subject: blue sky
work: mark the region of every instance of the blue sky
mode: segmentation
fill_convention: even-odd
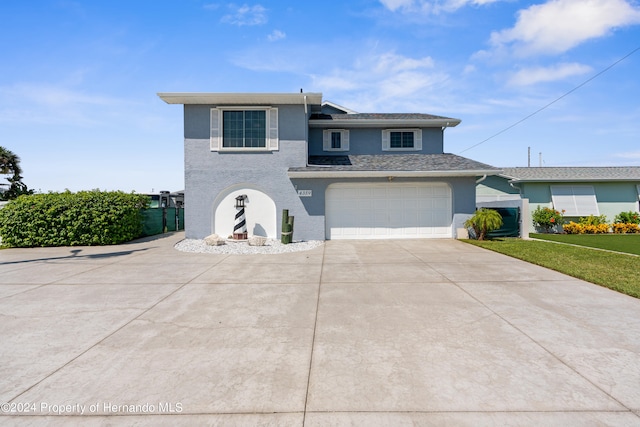
[[[420,112],[459,118],[463,123],[445,131],[445,151],[501,167],[527,166],[527,148],[531,147],[533,166],[538,166],[541,155],[544,166],[640,166],[640,50],[571,93],[566,94],[640,47],[640,4],[634,0],[436,0],[269,1],[235,2],[204,0],[8,0],[0,3],[0,53],[0,145],[21,156],[25,184],[39,191],[104,189],[143,192],[183,189],[182,107],[161,102],[156,92],[300,92],[322,92],[325,99],[360,112]],[[511,129],[502,131],[562,96],[556,102]]]

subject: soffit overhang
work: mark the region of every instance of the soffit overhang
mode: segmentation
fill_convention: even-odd
[[[306,105],[320,105],[322,102],[322,93],[202,93],[176,92],[174,93],[158,93],[157,95],[164,101],[169,104],[198,105]]]

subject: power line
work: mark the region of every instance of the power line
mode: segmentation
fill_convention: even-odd
[[[636,52],[640,50],[640,46],[639,46],[626,55],[616,61],[596,74],[591,77],[572,89],[537,110],[500,131],[489,137],[459,152],[459,154],[463,153],[484,143],[504,133],[549,107],[555,103],[579,89],[609,70]]]

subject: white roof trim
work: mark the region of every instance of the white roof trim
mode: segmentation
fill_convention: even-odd
[[[322,93],[181,93],[178,92],[174,93],[158,93],[157,95],[164,101],[169,104],[226,105],[272,105],[276,104],[295,105],[316,104],[318,105],[322,103]]]
[[[496,175],[501,171],[491,170],[470,170],[460,171],[456,170],[446,171],[358,171],[333,170],[320,170],[316,171],[288,171],[289,178],[360,178],[403,177],[415,178],[424,177],[474,177],[486,175]]]
[[[309,126],[313,128],[332,128],[337,127],[356,128],[373,127],[377,128],[381,127],[385,128],[406,127],[413,127],[417,128],[430,127],[456,127],[461,121],[458,119],[342,119],[344,120],[336,119],[329,120],[323,119],[309,119]]]
[[[358,114],[358,112],[354,110],[347,108],[337,104],[330,101],[324,101],[323,103],[322,101],[322,106],[328,105],[329,106],[340,110],[345,112],[347,114]]]
[[[596,177],[576,178],[515,178],[508,175],[501,174],[502,177],[509,180],[511,182],[516,183],[542,182],[543,183],[567,183],[578,182],[582,183],[605,182],[636,182],[639,180],[636,178],[600,178]]]

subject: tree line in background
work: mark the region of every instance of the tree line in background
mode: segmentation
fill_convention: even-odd
[[[12,200],[22,195],[26,195],[33,194],[34,190],[29,190],[26,185],[22,182],[22,171],[20,165],[20,160],[18,156],[11,151],[1,146],[0,147],[0,174],[9,175],[11,176],[7,178],[8,184],[0,184],[0,201],[5,200]]]

